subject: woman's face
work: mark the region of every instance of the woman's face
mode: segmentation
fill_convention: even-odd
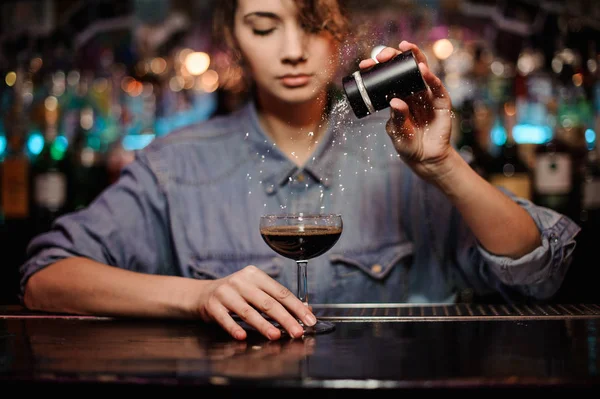
[[[313,100],[323,93],[334,75],[339,64],[338,43],[330,33],[324,30],[318,33],[311,33],[303,29],[298,18],[298,9],[293,0],[239,0],[235,16],[234,36],[251,75],[256,84],[259,94],[269,99],[281,101],[292,104],[300,104]]]

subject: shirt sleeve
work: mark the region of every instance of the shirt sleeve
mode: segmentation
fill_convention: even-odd
[[[530,201],[515,196],[510,192],[502,190],[510,197],[527,211],[533,219],[541,234],[541,245],[529,253],[517,259],[492,254],[476,242],[478,252],[481,256],[481,262],[487,266],[490,272],[489,281],[508,298],[518,296],[542,300],[550,299],[559,289],[572,262],[573,253],[576,245],[576,237],[581,229],[575,222],[568,217],[550,209],[536,205]]]
[[[26,260],[20,267],[20,298],[22,301],[27,280],[36,272],[59,260],[70,257],[85,257],[101,263],[134,271],[157,274],[173,274],[175,270],[171,245],[166,197],[144,154],[138,153],[135,160],[124,168],[118,181],[107,188],[86,208],[57,218],[49,231],[34,237],[27,247]]]

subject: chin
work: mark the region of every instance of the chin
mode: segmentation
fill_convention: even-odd
[[[280,94],[279,98],[283,101],[292,104],[301,104],[311,102],[316,100],[319,98],[319,94],[325,90],[315,90],[314,87],[307,86],[305,87],[290,89],[286,89]]]

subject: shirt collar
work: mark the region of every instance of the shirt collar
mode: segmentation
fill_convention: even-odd
[[[316,181],[328,188],[331,183],[331,177],[333,172],[331,167],[334,160],[333,154],[329,149],[338,147],[331,145],[339,116],[330,115],[327,128],[319,141],[312,155],[302,167],[298,166],[293,162],[282,152],[279,149],[271,138],[262,128],[259,122],[255,101],[249,101],[244,107],[243,112],[248,121],[248,130],[245,138],[251,146],[251,150],[257,154],[264,154],[268,152],[271,158],[281,162],[278,169],[269,177],[270,184],[274,184],[278,187],[285,185],[294,176],[301,172],[309,175]]]

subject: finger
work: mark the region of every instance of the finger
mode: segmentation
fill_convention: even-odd
[[[242,340],[246,339],[247,335],[246,331],[232,318],[227,308],[219,303],[214,305],[212,310],[211,308],[211,317],[226,331],[234,338],[238,340]]]
[[[388,61],[400,53],[399,51],[391,47],[386,47],[378,53],[376,57],[377,61],[381,62],[385,62]]]
[[[316,318],[310,309],[302,302],[288,289],[273,279],[269,279],[260,282],[262,290],[275,299],[285,307],[290,312],[302,321],[306,326],[313,326],[316,322]]]
[[[419,67],[420,71],[433,96],[432,103],[434,109],[444,109],[449,110],[452,106],[451,102],[451,98],[448,92],[440,78],[435,75],[425,64],[421,63],[420,62]]]
[[[281,336],[281,331],[274,326],[268,321],[252,306],[241,296],[237,295],[232,295],[227,297],[227,302],[223,304],[248,324],[256,329],[260,333],[270,340],[278,340]]]
[[[298,322],[296,318],[291,315],[283,305],[271,296],[261,291],[257,292],[253,291],[251,299],[247,297],[242,293],[246,301],[250,302],[263,313],[266,314],[279,323],[288,333],[293,338],[301,337],[304,333],[302,326]],[[246,293],[249,295],[252,293]]]
[[[423,63],[427,65],[428,65],[427,57],[426,56],[419,48],[416,44],[403,40],[399,45],[399,49],[403,52],[411,50],[415,56],[417,63]]]
[[[390,102],[391,114],[391,119],[397,129],[402,129],[407,122],[410,114],[409,106],[406,102],[402,100],[397,98],[393,98]]]
[[[401,140],[403,141],[408,138],[412,138],[410,132],[414,131],[411,127],[410,119],[410,111],[407,103],[397,98],[395,98],[390,101],[390,117],[386,125],[386,130],[390,137],[395,141]]]
[[[362,60],[359,64],[359,68],[361,69],[364,69],[369,68],[375,65],[376,65],[376,61],[371,58],[367,59]]]

